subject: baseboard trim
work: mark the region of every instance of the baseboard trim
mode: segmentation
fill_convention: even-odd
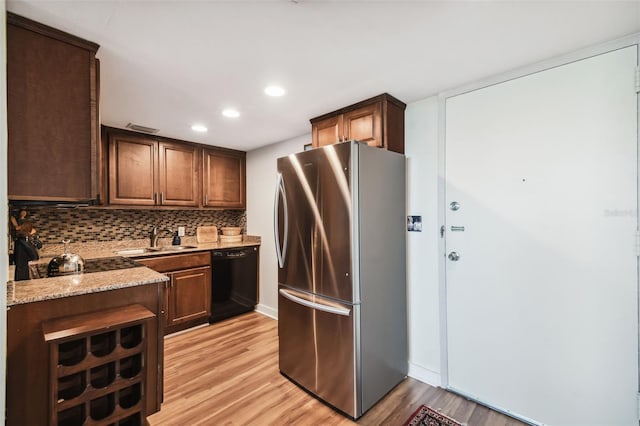
[[[260,304],[258,304],[255,309],[255,311],[262,314],[277,320],[278,318],[278,313],[277,309],[274,309],[268,306]]]
[[[427,384],[437,387],[441,387],[441,375],[436,372],[410,362],[409,367],[408,376]]]

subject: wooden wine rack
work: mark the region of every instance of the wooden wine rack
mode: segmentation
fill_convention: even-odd
[[[142,305],[135,304],[122,307],[57,319],[43,323],[44,338],[49,348],[50,405],[49,425],[54,426],[98,425],[129,426],[146,425],[144,392],[145,388],[147,343],[146,334],[147,322],[156,316]]]

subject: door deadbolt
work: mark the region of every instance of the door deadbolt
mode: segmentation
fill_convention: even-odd
[[[448,258],[451,261],[457,261],[460,259],[460,255],[457,252],[453,251],[449,253]]]
[[[456,202],[458,201],[452,201],[449,206],[450,210],[455,211],[459,210],[460,208],[460,203]]]

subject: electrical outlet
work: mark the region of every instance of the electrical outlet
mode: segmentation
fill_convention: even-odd
[[[182,237],[183,236],[185,235],[185,227],[183,226],[179,226],[178,229],[178,236]]]

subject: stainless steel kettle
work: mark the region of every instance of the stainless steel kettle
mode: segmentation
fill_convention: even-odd
[[[64,244],[64,254],[55,257],[49,262],[47,270],[47,276],[51,277],[55,276],[82,273],[84,269],[84,260],[80,255],[69,253],[68,247],[70,242],[71,241],[67,239],[62,241]]]

